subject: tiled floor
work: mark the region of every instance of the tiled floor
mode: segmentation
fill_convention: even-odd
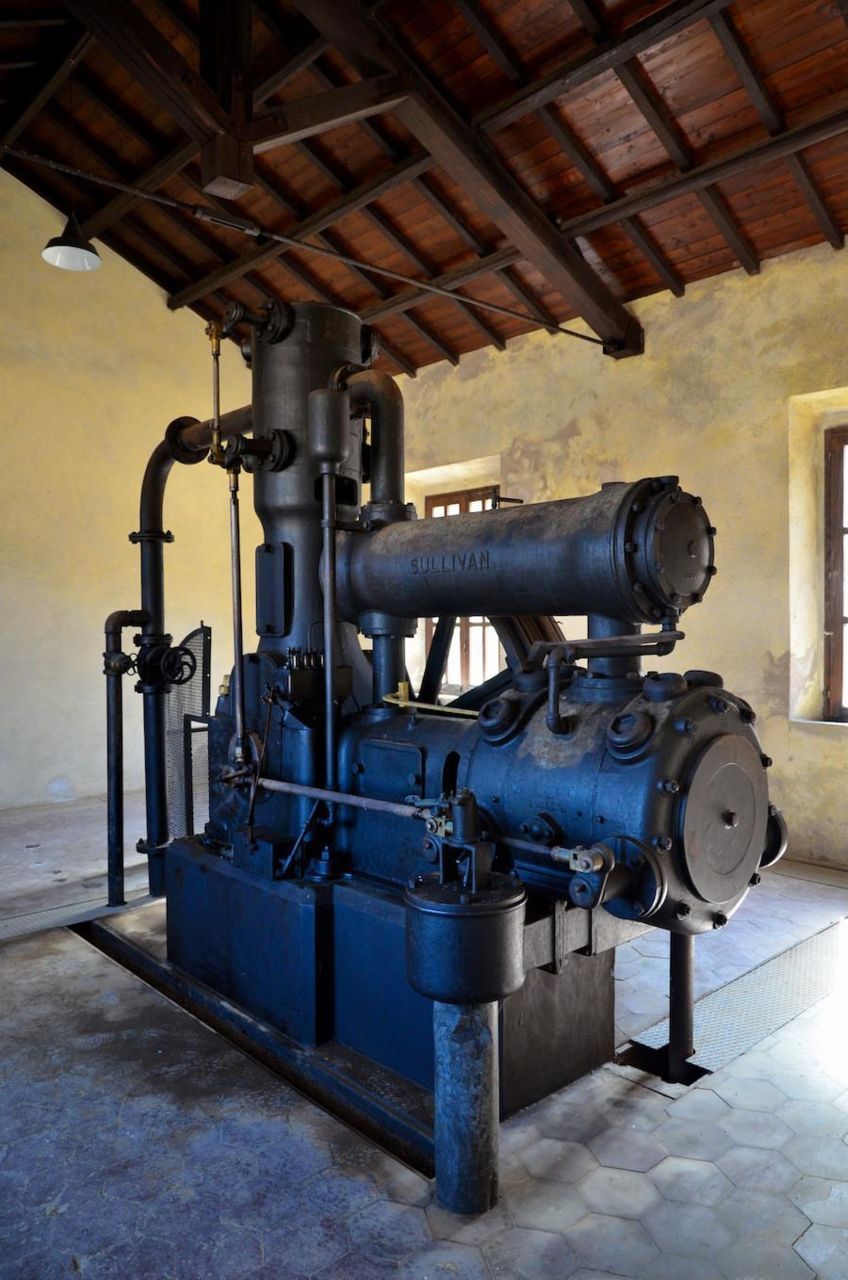
[[[502,1136],[503,1198],[497,1209],[480,1219],[455,1219],[433,1204],[430,1184],[331,1118],[139,981],[67,932],[55,931],[0,946],[0,1277],[4,1280],[51,1280],[69,1276],[131,1280],[343,1280],[594,1280],[625,1276],[649,1280],[845,1280],[848,1274],[848,978],[836,992],[688,1091],[615,1067],[601,1069],[505,1124]],[[772,875],[727,929],[699,942],[701,991],[716,985],[847,912],[848,892],[841,885]],[[622,1008],[622,1021],[654,1020],[664,1014],[662,957],[637,951],[659,940],[652,934],[630,946],[622,992],[635,1000],[643,989],[645,1009]]]

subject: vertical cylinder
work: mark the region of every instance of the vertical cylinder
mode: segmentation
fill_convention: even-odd
[[[469,1215],[483,1214],[496,1204],[498,1193],[499,1090],[498,1085],[498,1002],[469,1005],[448,1004],[436,1001],[433,1006],[435,1080],[434,1084],[436,1196],[439,1203],[451,1212]]]
[[[336,474],[327,469],[322,475],[323,564],[324,569],[323,594],[325,747],[325,786],[332,791],[336,788],[337,778],[335,685],[335,666],[336,662],[335,643],[336,616],[335,609],[336,574],[335,559],[336,491]]]
[[[670,994],[669,1017],[668,1080],[677,1083],[685,1082],[688,1072],[689,1060],[695,1052],[694,1039],[694,935],[671,933],[670,938]]]
[[[587,633],[589,638],[607,638],[615,636],[631,636],[639,633],[640,625],[599,614],[589,613],[588,618],[588,629]],[[638,656],[589,658],[588,669],[595,675],[619,678],[640,670],[640,661]]]
[[[116,672],[107,672],[107,862],[108,906],[124,905],[124,849],[123,742],[122,675]]]

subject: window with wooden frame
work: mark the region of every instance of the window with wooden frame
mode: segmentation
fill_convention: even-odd
[[[824,719],[838,721],[848,721],[848,670],[846,666],[846,640],[848,636],[848,535],[848,425],[825,430],[824,483],[825,548],[825,678]]]
[[[484,682],[505,666],[505,656],[494,628],[485,617],[464,617],[457,620],[439,694],[440,699],[448,700]],[[489,485],[470,489],[425,497],[425,517],[430,518],[444,518],[459,514],[478,512],[497,508],[500,495],[498,485]],[[427,618],[425,624],[426,645],[429,651],[437,619]]]

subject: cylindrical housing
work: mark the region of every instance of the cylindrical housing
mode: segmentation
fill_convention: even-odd
[[[498,1084],[498,1008],[495,1002],[473,1005],[437,1004],[433,1005],[434,1053],[434,1092],[436,1199],[450,1212],[466,1215],[478,1215],[486,1212],[498,1202],[499,1089]]]
[[[523,930],[527,892],[508,877],[492,874],[490,888],[473,894],[464,892],[459,882],[439,883],[438,877],[424,880],[406,891],[406,959],[409,984],[421,994],[444,1003],[477,1004],[501,999],[519,989],[524,983]]]
[[[700,500],[680,491],[675,476],[607,485],[590,496],[434,520],[393,524],[369,534],[339,534],[339,596],[342,615],[352,620],[371,609],[402,617],[453,615],[577,615],[593,613],[634,623],[656,621],[701,599],[713,572],[713,533]]]
[[[322,648],[322,596],[318,573],[322,548],[320,462],[311,452],[308,425],[309,393],[327,388],[332,372],[342,365],[361,363],[362,325],[355,313],[318,303],[295,303],[289,308],[291,324],[280,333],[258,334],[253,353],[253,432],[258,439],[282,428],[293,436],[295,453],[292,463],[282,471],[257,470],[254,476],[255,507],[263,527],[265,544],[257,558],[257,610],[261,650],[284,653],[293,646],[306,650]],[[348,456],[340,467],[337,494],[340,519],[354,520],[361,498],[361,426],[355,423]]]

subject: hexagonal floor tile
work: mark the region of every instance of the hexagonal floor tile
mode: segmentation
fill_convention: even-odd
[[[542,1178],[571,1183],[575,1183],[599,1167],[598,1162],[592,1153],[583,1144],[544,1137],[530,1144],[522,1154],[523,1162],[530,1175],[535,1178]]]
[[[462,1280],[490,1280],[491,1272],[479,1249],[473,1246],[443,1241],[434,1241],[401,1265],[399,1275],[405,1280],[432,1280],[436,1277],[445,1276],[462,1277]],[[355,1273],[350,1280],[356,1280]]]
[[[715,1160],[733,1146],[733,1139],[713,1121],[693,1121],[675,1118],[667,1121],[655,1131],[654,1136],[667,1150],[670,1155],[706,1160]]]
[[[735,1109],[730,1116],[720,1121],[719,1125],[737,1145],[775,1149],[783,1146],[793,1135],[788,1126],[776,1116],[759,1111]]]
[[[733,1232],[724,1224],[714,1209],[699,1205],[675,1203],[664,1201],[645,1217],[644,1224],[659,1247],[666,1252],[675,1252],[685,1247],[687,1256],[713,1258],[717,1252],[732,1243],[735,1237]]]
[[[666,1199],[691,1204],[714,1205],[732,1190],[732,1184],[713,1162],[669,1156],[651,1171],[649,1176]]]
[[[819,1135],[792,1136],[783,1148],[783,1154],[805,1175],[842,1180],[848,1180],[848,1145],[839,1139],[823,1137]]]
[[[600,1168],[579,1183],[579,1191],[592,1211],[619,1217],[640,1218],[660,1201],[660,1195],[655,1186],[645,1174],[613,1168]]]
[[[811,1226],[795,1244],[795,1250],[814,1272],[817,1280],[844,1280],[848,1272],[848,1230],[816,1224]]]
[[[720,1252],[716,1259],[721,1275],[727,1280],[817,1280],[815,1274],[793,1249],[765,1243],[760,1240],[748,1240],[742,1239]]]
[[[720,1121],[731,1113],[730,1105],[708,1087],[700,1086],[688,1090],[683,1096],[669,1104],[668,1113],[671,1119],[683,1119],[698,1123],[710,1123]]]
[[[504,1197],[510,1213],[518,1226],[562,1233],[577,1222],[587,1213],[588,1206],[575,1187],[567,1184],[543,1180],[530,1179],[513,1188],[508,1188]]]
[[[625,1276],[637,1276],[657,1253],[657,1247],[640,1223],[598,1214],[589,1214],[566,1233],[566,1240],[580,1260],[590,1269],[601,1269]]]
[[[774,1245],[792,1245],[806,1229],[809,1224],[808,1217],[782,1194],[735,1188],[716,1208],[718,1213],[729,1229],[741,1238],[759,1237]]]
[[[711,1088],[732,1107],[772,1113],[786,1100],[786,1095],[770,1081],[718,1073],[711,1081]]]
[[[347,1226],[352,1245],[365,1253],[379,1257],[401,1259],[409,1256],[426,1245],[431,1238],[426,1216],[422,1209],[385,1201],[379,1201],[358,1212],[348,1219]]]
[[[786,1191],[797,1179],[798,1174],[795,1165],[789,1162],[783,1153],[761,1148],[735,1147],[717,1160],[718,1166],[736,1186],[742,1189],[776,1192]]]
[[[483,1254],[487,1260],[493,1276],[500,1280],[564,1280],[572,1275],[579,1263],[564,1237],[553,1233],[514,1227],[486,1242],[482,1247]]]
[[[798,1181],[789,1193],[789,1198],[812,1223],[843,1228],[848,1228],[848,1183],[818,1177],[806,1176]]]
[[[667,1155],[666,1150],[652,1133],[619,1127],[615,1127],[604,1131],[591,1139],[589,1146],[593,1155],[601,1165],[638,1172],[645,1172],[660,1162]]]
[[[848,1134],[848,1116],[834,1103],[829,1103],[788,1100],[774,1113],[797,1135],[818,1134],[830,1137],[843,1138]]]

